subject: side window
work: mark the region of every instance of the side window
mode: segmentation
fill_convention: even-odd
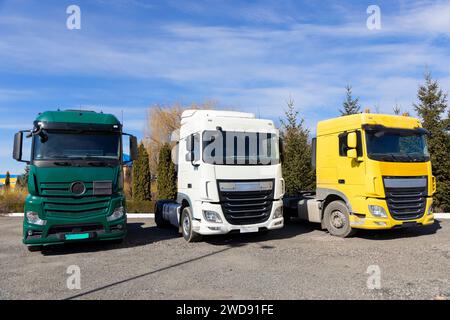
[[[345,157],[347,156],[347,152],[348,148],[347,143],[347,137],[348,133],[346,132],[339,135],[339,155]],[[362,148],[362,140],[361,131],[357,130],[359,131],[356,131],[357,135],[357,156],[360,157],[363,155]]]
[[[347,142],[347,133],[343,133],[339,135],[339,155],[345,157],[347,156],[347,149],[348,151]]]

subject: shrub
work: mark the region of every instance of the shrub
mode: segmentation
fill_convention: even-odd
[[[18,189],[14,191],[8,190],[3,190],[0,194],[0,213],[6,213],[23,212],[24,207],[24,203],[27,193],[26,191]]]
[[[154,201],[136,200],[128,200],[126,201],[127,213],[153,213],[154,209],[155,202]]]

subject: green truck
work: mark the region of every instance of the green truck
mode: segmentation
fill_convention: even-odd
[[[23,241],[30,251],[40,250],[42,246],[82,241],[110,240],[120,242],[126,235],[126,204],[123,189],[123,167],[126,163],[123,159],[123,135],[129,136],[130,161],[137,158],[137,138],[123,132],[121,122],[114,115],[80,110],[67,110],[65,111],[48,111],[40,114],[36,119],[32,130],[23,130],[16,133],[14,139],[13,159],[24,162],[29,166],[28,191],[24,206]],[[24,134],[31,139],[31,156],[28,161],[22,159]]]

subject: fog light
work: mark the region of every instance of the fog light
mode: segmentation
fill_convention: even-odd
[[[204,210],[203,213],[203,215],[206,221],[216,223],[222,223],[222,220],[220,216],[217,212],[213,211]]]
[[[121,230],[123,227],[120,223],[118,226],[117,224],[117,229]]]
[[[387,218],[387,216],[386,212],[383,207],[375,205],[368,205],[369,211],[373,216],[381,218]]]
[[[124,216],[124,214],[125,212],[123,207],[121,206],[119,207],[117,207],[111,215],[107,217],[107,221],[112,221],[117,220]]]
[[[29,235],[27,236],[33,236],[33,231],[32,230],[28,230],[27,234]]]
[[[276,207],[273,217],[273,219],[275,219],[283,217],[283,207],[281,206],[277,208]]]
[[[37,212],[29,211],[26,213],[27,222],[31,224],[43,226],[45,225],[47,221],[39,218],[39,216]]]
[[[375,221],[374,223],[379,226],[385,226],[388,225],[384,222]]]

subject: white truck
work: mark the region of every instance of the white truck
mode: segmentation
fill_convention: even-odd
[[[173,157],[177,163],[177,200],[161,200],[156,203],[155,212],[155,221],[158,227],[166,227],[173,225],[179,229],[186,241],[190,242],[199,241],[202,235],[213,235],[235,233],[265,232],[284,227],[282,199],[285,187],[281,169],[279,143],[279,132],[271,120],[257,119],[254,114],[228,111],[206,110],[186,110],[182,115],[176,150]]]

